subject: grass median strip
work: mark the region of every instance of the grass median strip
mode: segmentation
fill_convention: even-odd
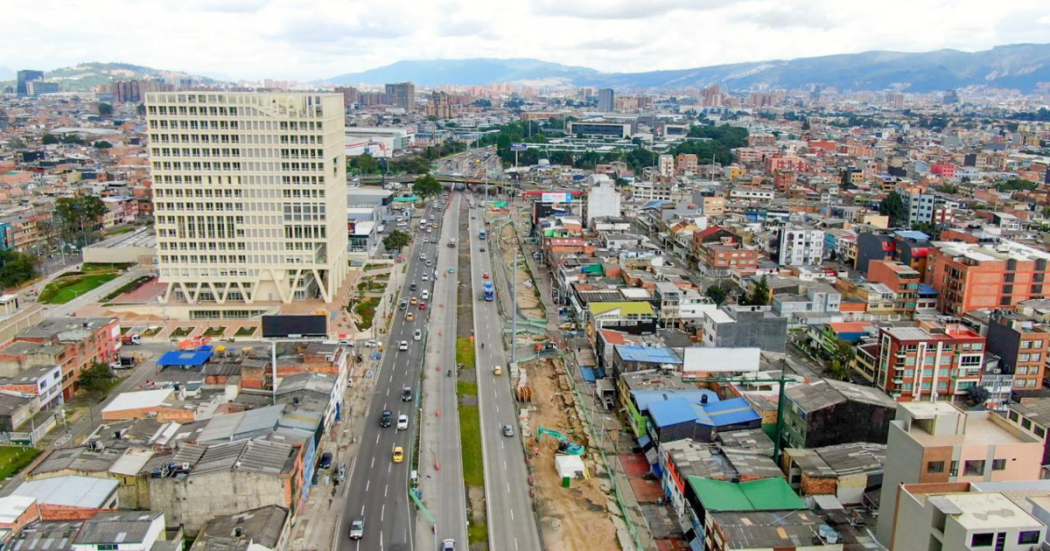
[[[456,345],[456,363],[467,368],[475,368],[475,352],[474,345],[468,337],[457,338]]]

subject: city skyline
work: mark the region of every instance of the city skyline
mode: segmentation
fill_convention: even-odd
[[[625,2],[534,2],[507,7],[462,0],[406,8],[321,2],[307,8],[282,0],[195,1],[141,6],[118,0],[100,3],[91,13],[67,13],[58,3],[44,2],[12,6],[11,21],[37,21],[36,25],[15,26],[0,43],[0,64],[12,70],[28,67],[50,70],[92,60],[113,60],[231,80],[273,78],[310,81],[381,66],[400,60],[531,57],[580,65],[605,72],[680,69],[730,63],[885,50],[912,52],[948,48],[971,52],[998,45],[1044,41],[1050,30],[1050,17],[1040,10],[1038,2],[1024,0],[991,6],[977,2],[947,3],[936,1],[841,6],[828,3],[710,2],[702,4],[665,0],[642,6]],[[144,25],[101,36],[85,29],[105,28],[117,12],[130,19],[165,21],[169,40],[155,41],[156,29]],[[172,39],[180,42],[180,48],[169,48]]]

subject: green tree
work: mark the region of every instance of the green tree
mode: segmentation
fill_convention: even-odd
[[[108,149],[114,147],[110,142],[103,140],[99,140],[92,144],[94,148],[99,149]]]
[[[56,200],[54,214],[57,219],[59,233],[67,243],[75,243],[80,248],[94,241],[97,231],[101,229],[104,214],[109,210],[99,197],[91,195],[78,195],[71,197],[63,197]]]
[[[76,134],[71,133],[69,134],[65,134],[61,139],[61,143],[65,144],[76,145],[84,145],[85,141],[82,137]]]
[[[996,189],[1001,192],[1034,190],[1038,187],[1037,183],[1019,178],[1011,178],[1006,181],[996,185]]]
[[[984,404],[991,399],[991,394],[989,390],[982,386],[976,385],[968,388],[966,399],[970,406],[973,407],[979,406]]]
[[[880,213],[889,217],[889,222],[891,226],[899,226],[906,223],[907,219],[907,211],[904,204],[902,196],[895,190],[888,194],[880,203],[879,208]]]
[[[855,346],[850,342],[842,339],[838,339],[830,353],[831,360],[830,365],[830,371],[835,378],[841,380],[847,380],[849,373],[849,366],[856,354]]]
[[[42,144],[45,145],[58,144],[61,140],[52,134],[46,133],[42,137]]]
[[[79,379],[79,384],[80,388],[97,399],[102,397],[111,389],[116,378],[107,364],[100,363],[96,363],[82,370]]]
[[[383,244],[387,251],[397,251],[409,245],[411,241],[411,236],[406,232],[398,230],[394,230],[387,236],[383,239]]]
[[[38,275],[37,268],[39,260],[36,256],[12,250],[0,251],[0,287],[6,288],[15,287],[32,279]]]
[[[728,293],[721,285],[714,285],[705,290],[705,295],[713,301],[714,301],[716,305],[720,306],[726,302]]]
[[[113,106],[107,103],[99,103],[97,107],[100,116],[104,117],[108,117],[113,115],[114,110]]]
[[[436,196],[442,192],[443,188],[440,182],[433,176],[429,174],[424,174],[416,179],[412,187],[414,194],[426,200],[431,197]]]
[[[371,155],[365,152],[364,154],[350,158],[348,163],[351,170],[359,174],[375,174],[379,172],[379,166],[375,158]]]
[[[770,290],[768,286],[767,278],[764,274],[759,281],[755,284],[750,294],[744,297],[741,302],[743,305],[760,306],[768,305],[770,298]]]

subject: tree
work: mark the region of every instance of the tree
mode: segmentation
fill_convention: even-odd
[[[768,304],[770,299],[770,290],[768,286],[767,278],[764,274],[756,285],[755,284],[750,295],[743,298],[740,304],[755,306],[763,306]]]
[[[849,366],[856,354],[856,350],[853,343],[838,338],[830,354],[831,360],[831,373],[836,379],[845,380],[848,378],[849,370]]]
[[[721,285],[714,285],[705,290],[705,295],[713,301],[718,307],[725,303],[728,293]]]
[[[896,190],[889,193],[879,204],[879,212],[889,217],[889,222],[891,226],[899,226],[907,222],[907,213],[902,196]]]
[[[37,268],[39,260],[36,256],[12,250],[0,251],[0,287],[6,288],[15,287],[32,279],[38,275]]]
[[[386,236],[383,240],[384,247],[389,251],[397,251],[409,245],[411,241],[411,236],[406,232],[398,230],[393,230],[390,235]]]
[[[103,140],[99,140],[92,144],[94,148],[99,149],[108,149],[114,147],[110,142]]]
[[[114,110],[113,106],[107,103],[98,103],[98,109],[99,115],[103,117],[108,117],[113,115]]]
[[[991,393],[983,386],[976,385],[968,388],[967,391],[967,401],[972,407],[981,406],[991,399]]]
[[[99,197],[91,195],[78,195],[71,197],[63,197],[56,200],[54,214],[58,220],[58,232],[67,243],[75,243],[81,248],[93,241],[94,235],[101,227],[104,214],[108,211],[108,207]]]
[[[60,139],[52,134],[45,133],[42,138],[42,144],[45,145],[58,144]]]
[[[80,136],[76,134],[71,133],[69,134],[65,134],[61,139],[61,143],[65,144],[76,145],[84,145],[85,143],[84,139]]]
[[[107,392],[112,387],[115,377],[108,365],[101,363],[96,363],[82,370],[79,379],[79,385],[82,390],[89,394],[99,398]]]
[[[429,174],[425,174],[417,178],[413,185],[413,193],[425,200],[431,197],[436,196],[442,192],[443,188],[440,182],[433,176]]]
[[[146,113],[146,107],[144,104],[140,104],[136,107],[136,111],[139,116],[144,116]]]

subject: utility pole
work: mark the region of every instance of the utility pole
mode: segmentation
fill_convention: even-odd
[[[511,350],[511,364],[516,364],[516,334],[517,320],[516,301],[518,278],[518,254],[520,247],[520,238],[518,236],[516,220],[511,219],[515,227],[515,235],[518,239],[518,243],[515,244],[514,255],[514,261],[512,266],[514,275],[512,289],[512,305],[511,309],[512,321]]]

